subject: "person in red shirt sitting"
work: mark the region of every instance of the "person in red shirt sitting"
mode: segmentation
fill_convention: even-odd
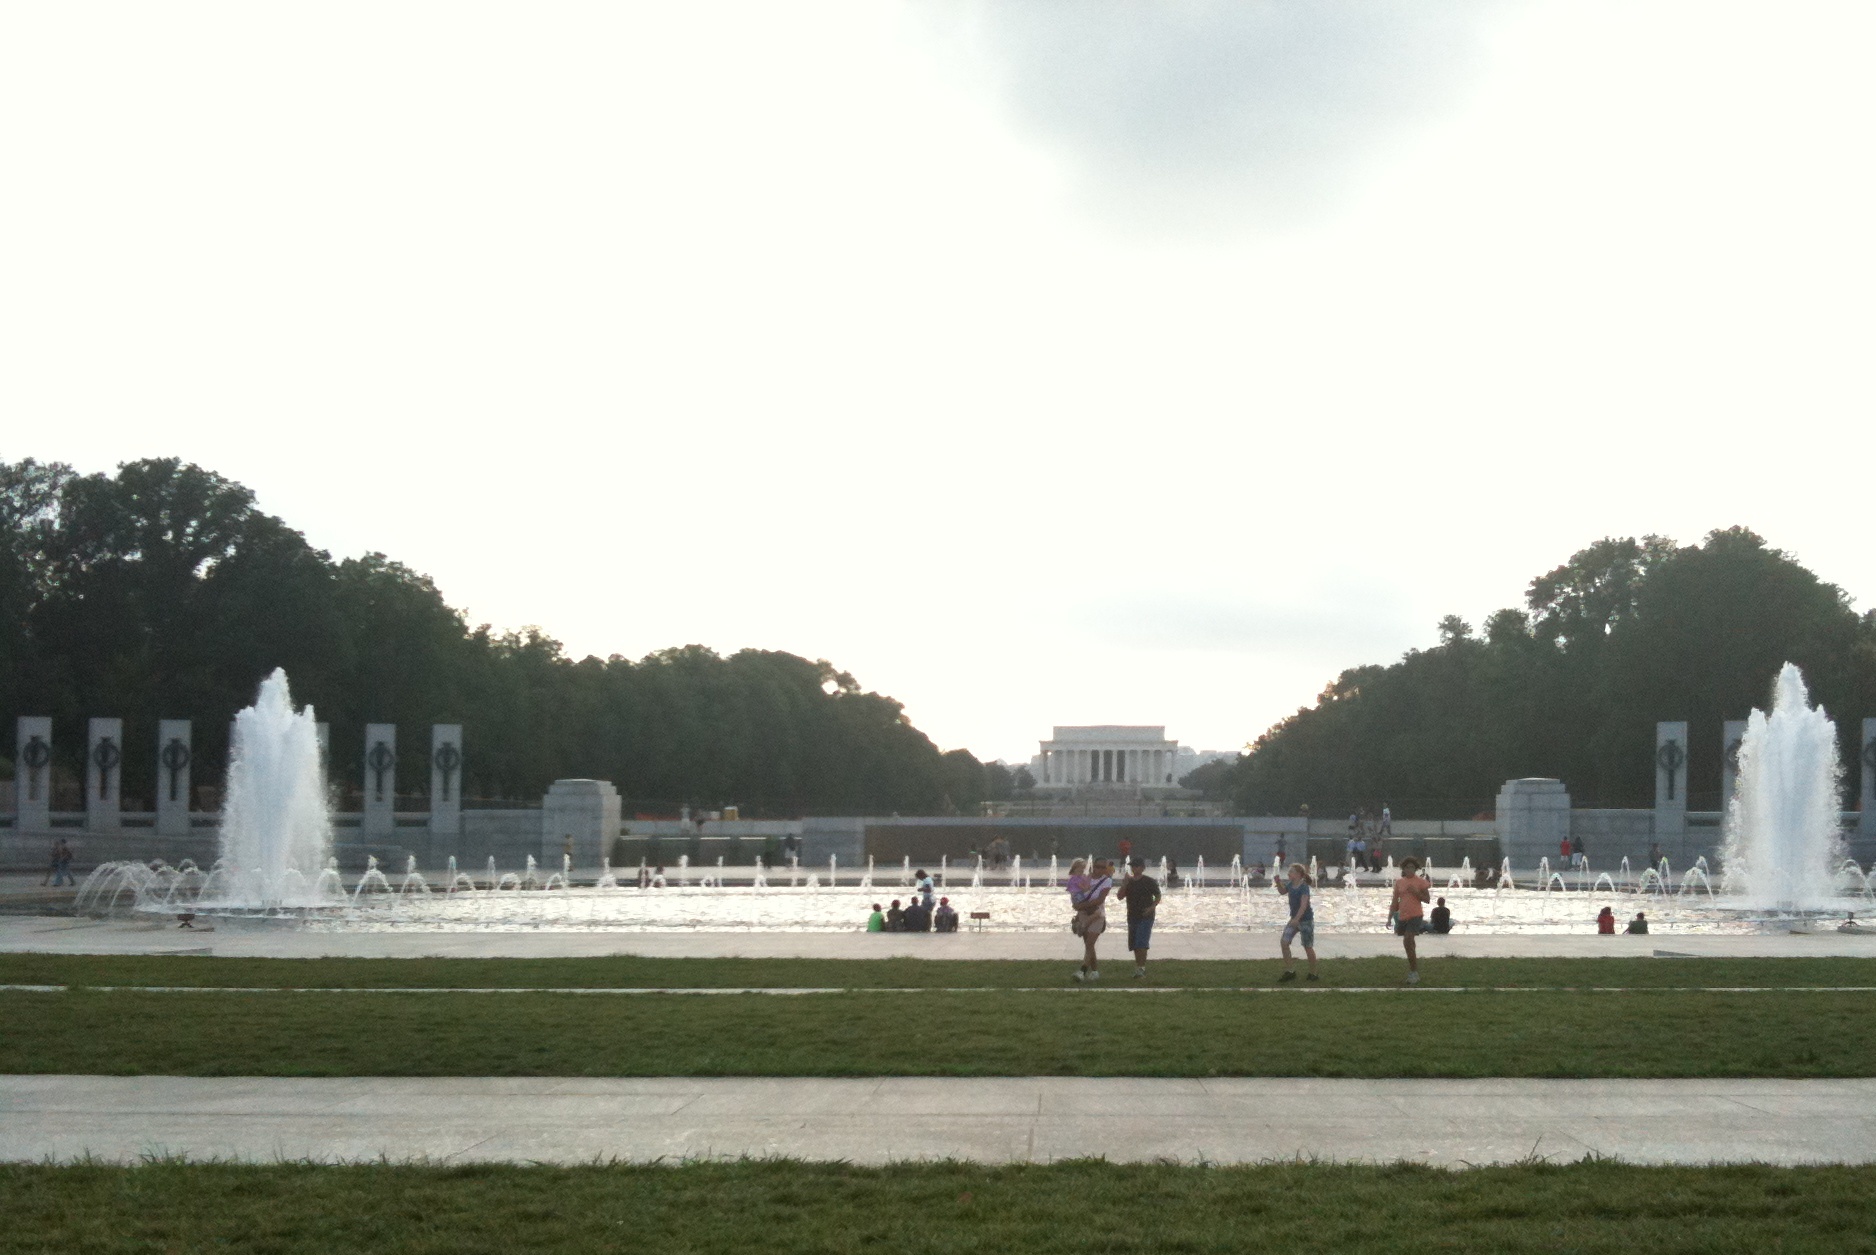
[[[1615,927],[1616,923],[1612,908],[1604,906],[1597,917],[1597,932],[1602,935],[1613,935],[1616,931]]]

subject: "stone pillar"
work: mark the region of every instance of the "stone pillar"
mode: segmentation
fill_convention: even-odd
[[[15,785],[16,807],[16,834],[49,832],[52,789],[52,720],[47,716],[19,716],[16,724]]]
[[[1860,836],[1876,838],[1876,718],[1867,717],[1863,720],[1860,747],[1860,808],[1858,831]]]
[[[192,723],[188,720],[159,720],[155,798],[157,834],[169,836],[186,836],[190,834],[190,807],[192,780]]]
[[[1554,869],[1562,841],[1570,835],[1570,798],[1562,781],[1546,778],[1526,778],[1507,781],[1501,789],[1496,804],[1496,822],[1504,856],[1510,859],[1515,877],[1528,877],[1541,858],[1550,857]]]
[[[1747,725],[1746,720],[1728,720],[1723,723],[1722,750],[1721,801],[1719,806],[1723,816],[1729,810],[1737,778],[1738,755]]]
[[[570,839],[574,868],[596,871],[621,831],[621,799],[611,782],[586,779],[555,780],[542,800],[541,878],[559,870]]]
[[[1683,721],[1658,722],[1655,758],[1655,799],[1654,832],[1657,839],[1682,838],[1686,833],[1687,737],[1688,724]]]
[[[396,725],[384,723],[366,724],[363,763],[363,801],[360,832],[372,836],[388,836],[395,832],[396,742]]]
[[[432,838],[455,838],[461,834],[462,729],[460,724],[435,724],[432,728],[430,810],[429,832]]]
[[[115,718],[93,718],[89,720],[85,797],[86,829],[92,832],[113,832],[120,829],[121,802],[122,720]]]

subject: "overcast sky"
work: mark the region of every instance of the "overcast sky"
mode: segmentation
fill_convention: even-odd
[[[1870,606],[1876,597],[1871,541],[1871,133],[1876,14],[1868,5],[1406,2],[878,4],[171,3],[0,3],[0,456],[64,459],[92,471],[138,456],[180,455],[231,476],[336,556],[380,549],[429,574],[476,622],[541,625],[578,653],[637,655],[686,641],[824,656],[905,705],[940,745],[1025,760],[1054,723],[1160,723],[1187,745],[1232,748],[1308,701],[1341,669],[1433,643],[1438,618],[1519,604],[1527,581],[1598,537],[1750,525]]]

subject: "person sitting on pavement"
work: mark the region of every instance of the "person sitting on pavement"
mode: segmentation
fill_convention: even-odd
[[[1644,912],[1638,912],[1628,923],[1626,927],[1626,933],[1632,935],[1645,935],[1649,933],[1649,926]]]
[[[1597,931],[1599,935],[1613,935],[1615,931],[1615,921],[1612,908],[1606,906],[1601,909],[1597,917]]]
[[[872,909],[867,921],[866,929],[869,933],[886,931],[886,922],[879,904],[872,904]]]
[[[885,917],[885,931],[896,932],[906,931],[906,920],[900,899],[893,899]]]
[[[921,899],[915,897],[908,904],[905,913],[905,931],[922,933],[931,931],[931,911]]]
[[[957,932],[959,919],[957,911],[949,904],[948,897],[940,898],[933,920],[935,932],[948,933]]]
[[[1430,932],[1437,934],[1446,934],[1451,932],[1451,911],[1447,906],[1444,897],[1439,897],[1430,915]]]

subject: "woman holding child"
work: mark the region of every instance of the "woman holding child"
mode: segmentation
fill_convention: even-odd
[[[1099,977],[1096,949],[1097,940],[1106,927],[1104,903],[1113,886],[1111,861],[1104,859],[1095,860],[1092,875],[1087,874],[1085,860],[1075,859],[1065,885],[1074,911],[1070,929],[1084,940],[1084,960],[1074,979],[1083,982],[1098,981]]]

